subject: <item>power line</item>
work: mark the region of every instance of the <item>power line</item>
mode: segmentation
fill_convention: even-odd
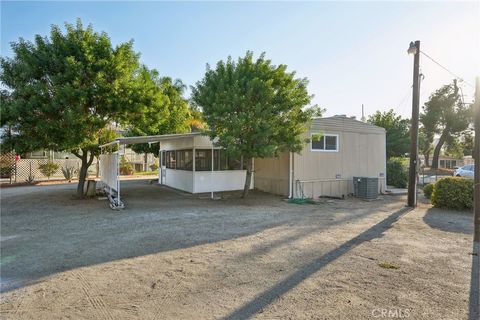
[[[470,83],[466,81],[465,80],[454,73],[447,68],[445,67],[430,56],[424,52],[422,51],[419,52],[421,53],[431,60],[433,62],[442,68],[449,73],[462,82],[466,83],[467,84],[473,88],[474,86]]]
[[[409,96],[411,96],[411,92],[413,87],[413,85],[409,87],[408,91],[404,96],[401,101],[398,105],[399,110],[401,107],[401,109],[402,114],[405,110],[405,108],[404,104]],[[403,105],[403,109],[402,107]]]

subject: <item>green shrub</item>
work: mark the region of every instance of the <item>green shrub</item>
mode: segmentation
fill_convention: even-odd
[[[0,166],[0,178],[10,178],[14,169],[11,167]]]
[[[400,157],[393,157],[387,160],[387,184],[393,186],[400,188],[406,188],[408,180],[408,159]]]
[[[68,182],[72,182],[70,181],[74,178],[76,171],[77,170],[73,167],[68,167],[68,166],[66,167],[61,169],[63,174],[65,178]]]
[[[150,165],[150,169],[153,171],[156,171],[158,168],[159,167],[157,163],[154,163]]]
[[[472,209],[473,207],[474,184],[473,180],[459,177],[449,177],[438,180],[435,184],[431,198],[431,201],[434,206],[440,208],[444,208],[460,210],[467,209]]]
[[[59,164],[49,160],[46,164],[43,164],[39,165],[40,172],[49,179],[59,168]]]
[[[33,184],[35,180],[35,176],[30,173],[29,175],[25,180],[27,183],[32,184]]]
[[[426,184],[423,188],[423,190],[424,196],[428,199],[430,199],[432,195],[434,188],[434,184],[432,183],[428,183],[430,184]]]
[[[128,162],[124,156],[122,156],[120,160],[120,174],[123,175],[131,175],[134,173],[134,169],[132,164]]]
[[[10,177],[14,171],[15,163],[15,161],[13,157],[1,157],[0,160],[0,177],[3,178],[10,178]]]

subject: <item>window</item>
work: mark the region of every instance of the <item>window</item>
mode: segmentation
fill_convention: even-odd
[[[238,158],[236,158],[228,157],[228,170],[242,170],[243,168],[243,164],[242,157]]]
[[[211,157],[212,153],[212,149],[199,149],[195,151],[195,171],[211,171],[212,158]]]
[[[220,150],[216,149],[218,150],[214,150],[214,170],[242,170],[246,167],[243,160],[243,157],[236,158],[227,156],[225,150]]]
[[[176,151],[167,151],[166,154],[166,167],[170,169],[176,169]]]
[[[214,170],[218,171],[221,170],[228,170],[228,165],[226,152],[223,150],[216,149],[215,151],[214,149]]]
[[[338,140],[339,136],[336,134],[312,134],[311,137],[311,150],[314,151],[318,151],[335,152],[339,150],[338,145]]]
[[[47,155],[45,150],[39,150],[41,151],[37,151],[31,152],[31,156],[34,157],[46,157]]]
[[[180,150],[176,152],[177,165],[176,168],[178,170],[185,170],[192,171],[193,167],[193,151],[191,150]]]
[[[450,160],[446,159],[448,160],[440,160],[440,168],[444,168],[451,169],[455,167],[457,165],[456,160]]]
[[[164,151],[162,151],[162,166],[165,167],[166,165],[166,152]]]

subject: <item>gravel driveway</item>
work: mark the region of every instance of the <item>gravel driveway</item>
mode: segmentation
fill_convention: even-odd
[[[104,200],[72,200],[76,185],[7,188],[1,190],[1,316],[7,319],[245,319],[374,319],[389,315],[408,315],[408,319],[468,319],[472,254],[472,213],[442,211],[423,204],[413,212],[404,209],[405,198],[398,196],[385,196],[378,200],[367,202],[356,199],[332,200],[313,205],[294,205],[268,194],[253,191],[249,199],[239,199],[237,194],[228,194],[225,199],[215,201],[150,184],[147,180],[122,182],[122,192],[127,208],[122,211],[111,211]]]

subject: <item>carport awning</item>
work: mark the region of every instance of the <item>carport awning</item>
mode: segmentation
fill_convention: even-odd
[[[197,136],[203,134],[199,132],[191,132],[193,133],[176,134],[158,135],[148,136],[144,136],[126,137],[118,138],[106,144],[100,146],[101,148],[106,147],[110,145],[116,144],[127,145],[131,144],[148,143],[153,143],[165,140],[173,139],[190,137]]]

